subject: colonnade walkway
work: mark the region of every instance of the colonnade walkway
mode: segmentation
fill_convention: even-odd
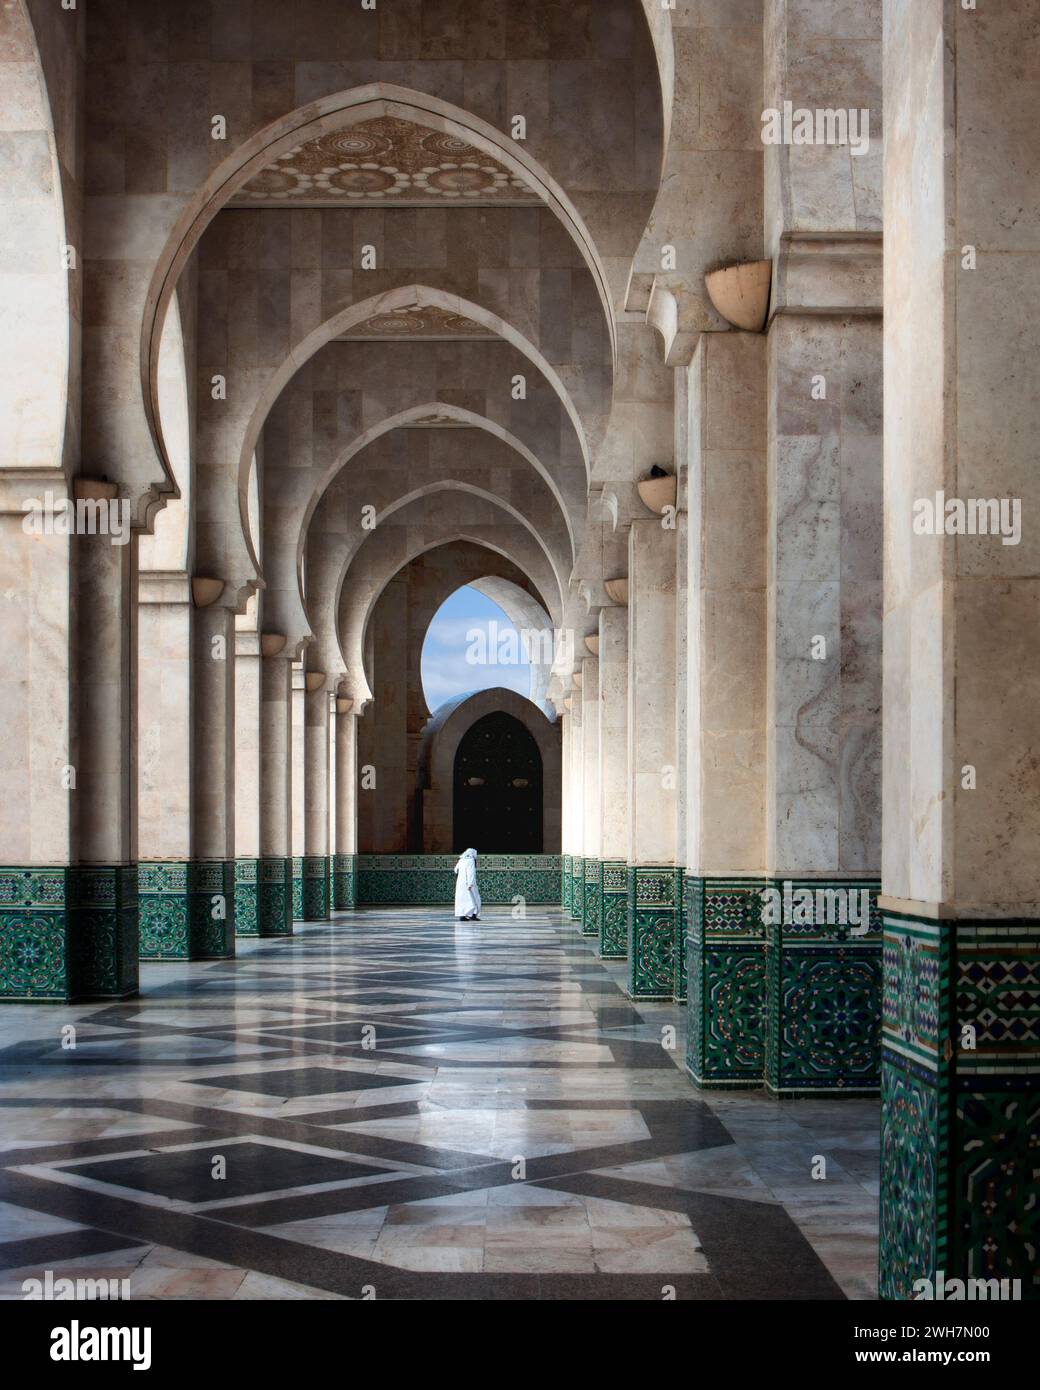
[[[4,1008],[0,1020],[0,1294],[20,1299],[27,1278],[120,1279],[124,1297],[139,1298],[869,1299],[876,1295],[879,1113],[874,1100],[776,1101],[758,1093],[697,1093],[683,1071],[685,1012],[669,1004],[632,1004],[623,989],[623,968],[602,963],[557,908],[530,912],[519,922],[504,907],[469,925],[428,909],[369,909],[304,926],[285,941],[240,940],[235,961],[142,966],[142,997],[119,1005]]]

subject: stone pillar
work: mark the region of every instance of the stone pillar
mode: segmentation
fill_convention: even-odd
[[[1036,770],[1040,760],[1040,486],[1035,450],[1040,418],[1033,366],[1040,355],[1040,168],[1025,153],[1040,118],[1040,95],[1024,54],[1035,47],[1036,4],[1022,0],[968,12],[951,0],[892,0],[885,8],[885,79],[891,116],[886,157],[886,332],[883,912],[885,943],[880,1296],[895,1300],[920,1296],[918,1281],[956,1280],[1021,1280],[1021,1298],[1038,1296],[1036,1170],[1040,1141],[1040,1041],[1035,1021],[1040,959],[1040,809]]]
[[[234,613],[220,601],[194,611],[192,639],[192,857],[188,870],[188,931],[187,954],[189,959],[227,958],[234,955],[235,755],[235,644]]]
[[[291,658],[285,652],[261,658],[260,749],[258,801],[259,805],[259,853],[257,934],[262,937],[283,937],[293,934],[292,896],[293,892],[292,854],[293,774],[292,758],[293,672]]]
[[[329,747],[329,708],[328,695],[322,675],[316,688],[305,688],[304,771],[305,804],[304,813],[303,920],[329,920],[331,907],[329,845],[329,802],[330,780]],[[305,687],[315,684],[320,678],[309,670],[305,675]]]
[[[0,612],[10,655],[0,675],[0,704],[4,733],[0,741],[0,765],[5,789],[19,788],[17,797],[9,792],[0,804],[0,1001],[68,1001],[82,994],[76,969],[70,969],[70,917],[74,876],[72,828],[75,721],[70,692],[74,679],[73,550],[80,538],[57,534],[27,535],[23,502],[45,491],[40,483],[28,487],[24,479],[0,475]],[[64,479],[58,474],[51,485],[58,496],[64,495]]]
[[[260,789],[262,662],[259,633],[251,630],[236,630],[235,685],[235,937],[259,935],[260,825]]]
[[[581,663],[582,677],[581,691],[583,734],[583,765],[582,776],[584,819],[582,830],[582,846],[584,865],[584,897],[582,907],[582,935],[599,938],[601,914],[600,845],[601,806],[600,801],[599,681],[599,661],[587,656]]]
[[[628,670],[628,610],[616,606],[601,609],[599,621],[599,739],[601,850],[601,894],[599,954],[604,959],[624,959],[627,952],[627,866],[629,823],[629,802],[627,774]]]
[[[125,998],[138,993],[139,901],[136,832],[136,682],[137,540],[121,545],[100,533],[76,535],[73,541],[75,584],[76,665],[74,682],[75,732],[75,791],[72,802],[74,864],[64,887],[67,915],[65,997],[73,999]]]
[[[633,521],[629,537],[628,778],[630,808],[628,864],[628,932],[629,992],[633,998],[672,998],[674,986],[675,948],[681,898],[681,872],[677,867],[677,795],[675,695],[676,687],[676,534],[657,518]]]
[[[191,875],[192,831],[191,723],[193,703],[191,663],[193,614],[188,574],[141,573],[138,585],[138,748],[139,952],[144,960],[183,960],[189,956],[188,883]]]
[[[333,876],[333,906],[335,910],[351,910],[357,907],[357,769],[356,765],[357,735],[357,720],[351,699],[339,698],[336,702],[335,727],[335,749],[336,827]]]
[[[688,992],[687,1069],[698,1087],[762,1086],[765,1068],[765,944],[761,893],[766,881],[767,495],[766,341],[761,335],[727,332],[701,335],[682,395],[688,412],[684,467],[688,516],[686,632],[687,708],[684,913],[686,932]]]
[[[292,668],[291,780],[291,794],[292,916],[295,921],[303,919],[303,864],[305,849],[305,810],[306,790],[305,767],[305,699],[304,674],[301,662],[294,662]]]
[[[571,746],[569,799],[571,806],[571,834],[573,851],[571,861],[571,892],[570,915],[572,920],[581,922],[583,918],[585,889],[583,853],[584,845],[583,835],[584,813],[583,710],[580,692],[575,690],[570,694],[571,704],[569,719],[571,726]]]

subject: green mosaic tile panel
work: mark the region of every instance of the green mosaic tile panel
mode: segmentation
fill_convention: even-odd
[[[304,856],[302,860],[302,920],[307,921],[326,921],[330,919],[331,903],[331,884],[330,861],[329,856]]]
[[[947,923],[885,911],[882,1059],[882,1157],[880,1291],[883,1299],[913,1299],[917,1281],[938,1279],[1020,1281],[1020,1297],[1028,1301],[1040,1298],[1040,1205],[1036,1200],[1036,1156],[1040,1149],[1040,922],[1028,920]]]
[[[584,859],[580,856],[573,856],[571,863],[571,892],[570,915],[573,921],[581,922],[584,914],[584,894],[585,890],[584,867]]]
[[[64,1002],[70,999],[67,902],[68,896],[68,870],[64,868],[27,868],[5,867],[0,870],[0,999],[17,1001],[22,1000]]]
[[[601,868],[599,859],[584,858],[584,891],[582,907],[582,935],[599,938],[602,902]]]
[[[681,898],[681,870],[671,866],[629,866],[628,871],[628,932],[629,994],[633,999],[671,999],[673,993],[676,920]]]
[[[772,904],[787,921],[773,922],[764,911],[767,1007],[765,1080],[768,1089],[777,1094],[875,1094],[880,1086],[882,926],[877,910],[878,884],[856,880],[796,881],[774,881]],[[863,895],[868,903],[862,934],[855,921]],[[849,921],[839,920],[849,907]]]
[[[294,921],[303,919],[303,859],[300,855],[291,859],[292,873],[292,916]]]
[[[687,1069],[694,1083],[701,1088],[733,1089],[763,1085],[765,1069],[766,970],[764,928],[761,919],[763,881],[727,880],[687,876],[683,886],[688,988]]]
[[[226,959],[234,956],[235,917],[237,901],[236,861],[193,860],[150,862],[140,865],[140,957],[152,961]]]
[[[259,862],[258,885],[258,935],[263,938],[287,937],[293,934],[292,896],[293,892],[292,859],[286,856],[264,856]]]
[[[236,858],[235,863],[234,915],[236,937],[242,936],[250,937],[259,935],[259,904],[258,881],[260,862],[258,858]]]
[[[599,956],[604,959],[626,959],[628,947],[627,920],[628,906],[628,870],[625,861],[604,861],[601,866],[601,894]]]
[[[336,854],[333,859],[333,908],[337,911],[354,910],[357,906],[357,856],[347,854]]]
[[[561,880],[561,904],[565,915],[570,916],[572,893],[572,856],[568,854],[562,856]]]
[[[384,905],[449,906],[454,903],[455,877],[453,871],[458,855],[358,855],[357,860],[357,892],[359,905]],[[518,898],[531,905],[559,905],[561,900],[561,860],[559,855],[488,855],[481,856],[478,862],[478,884],[483,902],[489,905],[513,905]]]

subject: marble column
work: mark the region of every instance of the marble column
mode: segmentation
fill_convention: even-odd
[[[766,873],[767,480],[766,341],[762,335],[728,332],[701,335],[681,396],[686,412],[686,456],[681,462],[689,520],[686,556],[686,613],[687,707],[684,907],[688,982],[687,1068],[699,1087],[762,1086],[765,1064],[765,945],[761,895]]]
[[[628,681],[628,611],[625,607],[614,606],[601,609],[599,620],[599,733],[601,864],[601,905],[599,923],[599,955],[607,959],[624,959],[627,953],[627,867],[629,820],[629,800],[627,779]]]
[[[138,640],[138,768],[139,956],[152,960],[183,960],[189,956],[188,887],[191,875],[192,837],[191,717],[193,704],[191,664],[193,611],[188,573],[143,573],[139,575]]]
[[[583,710],[580,692],[575,688],[569,697],[571,701],[569,720],[571,731],[570,782],[569,796],[571,811],[571,839],[572,845],[570,918],[579,923],[583,920],[585,887],[583,851],[584,795],[583,728]]]
[[[1034,156],[1040,94],[1025,53],[1036,50],[1036,4],[1018,0],[970,11],[938,0],[892,0],[885,8],[885,76],[889,113],[885,174],[886,278],[883,913],[885,950],[880,1296],[895,1300],[922,1296],[921,1280],[1021,1280],[996,1297],[1038,1297],[1036,1169],[1040,1142],[1040,870],[1038,866],[1040,733],[1040,477],[1035,460],[1040,408],[1034,377],[1040,350],[1040,169]]]
[[[335,791],[336,799],[333,883],[333,906],[336,911],[349,910],[357,907],[357,788],[356,784],[357,720],[352,701],[340,697],[336,702],[335,725]]]
[[[291,797],[292,913],[294,921],[303,919],[303,863],[305,851],[305,807],[306,801],[305,750],[305,689],[302,663],[294,662],[292,668],[291,780]]]
[[[681,871],[677,866],[676,635],[676,534],[658,518],[633,520],[629,536],[628,782],[630,806],[628,854],[628,932],[629,992],[633,998],[672,998],[674,988],[674,969],[681,897]]]
[[[292,849],[293,773],[292,757],[293,671],[290,655],[284,653],[261,657],[261,672],[259,794],[259,853],[257,934],[264,937],[289,936],[293,929],[292,897],[293,893]]]
[[[584,821],[582,829],[582,843],[584,878],[584,895],[582,907],[582,934],[599,939],[601,912],[601,886],[600,871],[601,849],[600,756],[599,723],[600,716],[599,693],[599,661],[587,656],[581,662],[582,680],[580,694],[582,705],[583,740],[583,769],[582,774]]]
[[[331,904],[331,891],[329,849],[329,807],[330,777],[329,748],[329,702],[323,679],[318,689],[305,689],[304,704],[304,792],[303,920],[329,920]],[[316,679],[309,671],[304,681]]]
[[[571,877],[572,873],[571,818],[569,799],[571,748],[571,722],[569,714],[565,710],[560,713],[561,733],[561,769],[562,791],[561,822],[561,905],[564,917],[570,917],[571,896],[572,892]]]
[[[253,630],[239,630],[236,624],[235,687],[235,936],[259,936],[260,824],[260,787],[262,664],[259,634]]]
[[[192,851],[188,879],[188,958],[193,959],[227,958],[234,955],[235,757],[235,636],[233,611],[221,601],[194,611],[192,638]]]
[[[72,541],[75,578],[76,667],[74,676],[75,740],[75,792],[72,803],[74,865],[67,882],[67,998],[126,998],[138,992],[139,902],[136,831],[136,654],[137,540],[115,545],[110,536],[99,534],[77,534]]]

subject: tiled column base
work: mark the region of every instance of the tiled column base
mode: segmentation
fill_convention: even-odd
[[[357,860],[355,855],[345,854],[336,854],[333,858],[333,908],[337,911],[354,910],[357,906]]]
[[[866,888],[869,892],[869,918],[866,935],[854,935],[855,925],[827,925],[817,908],[816,923],[765,924],[767,976],[766,1088],[779,1095],[874,1094],[880,1087],[880,1047],[882,935],[877,909],[878,885],[852,880],[804,881],[795,881],[790,888],[797,908],[798,891],[853,893]],[[784,885],[776,881],[773,886],[782,894]]]
[[[304,856],[302,862],[303,892],[303,905],[302,918],[306,921],[325,921],[330,920],[331,898],[330,860],[328,856]]]
[[[570,916],[572,920],[580,922],[583,918],[584,908],[584,862],[581,856],[573,856],[572,860]]]
[[[629,867],[627,917],[629,973],[629,995],[634,999],[669,999],[673,998],[676,921],[681,899],[680,883],[682,870],[671,866]]]
[[[1040,1149],[1040,921],[941,922],[884,912],[884,998],[882,1118],[880,1297],[907,1301],[915,1297],[917,1280],[955,1280],[1021,1280],[1021,1299],[1040,1298],[1040,1214],[1035,1175]]]
[[[584,858],[584,894],[582,908],[582,932],[583,936],[599,937],[602,899],[600,860],[592,858]]]
[[[570,915],[572,891],[571,877],[572,871],[572,856],[566,853],[562,858],[561,883],[561,905],[565,915]]]
[[[688,1012],[687,1069],[694,1083],[701,1088],[731,1089],[763,1086],[765,1070],[766,964],[761,892],[765,884],[761,881],[708,879],[687,875],[683,888],[687,937]]]
[[[601,894],[599,948],[599,956],[604,959],[626,959],[628,945],[627,924],[628,894],[628,866],[622,861],[603,861],[601,865]]]
[[[259,861],[258,888],[257,935],[263,938],[291,937],[293,930],[292,897],[293,886],[292,859],[282,856],[263,856]]]
[[[155,862],[140,864],[140,958],[152,961],[174,961],[230,958],[234,956],[236,891],[236,861],[192,860],[179,862]]]
[[[294,921],[303,920],[303,857],[296,856],[291,859],[292,889],[292,917]]]
[[[251,937],[259,935],[258,916],[258,896],[259,858],[245,857],[235,859],[235,887],[234,891],[235,913],[235,937]]]
[[[0,868],[0,1001],[65,1002],[130,998],[138,992],[138,877],[136,865],[94,867]]]
[[[678,897],[674,924],[675,932],[673,946],[673,999],[675,1003],[685,1005],[687,1001],[688,971],[686,936],[686,918],[684,892],[685,876],[681,871],[678,877]]]

